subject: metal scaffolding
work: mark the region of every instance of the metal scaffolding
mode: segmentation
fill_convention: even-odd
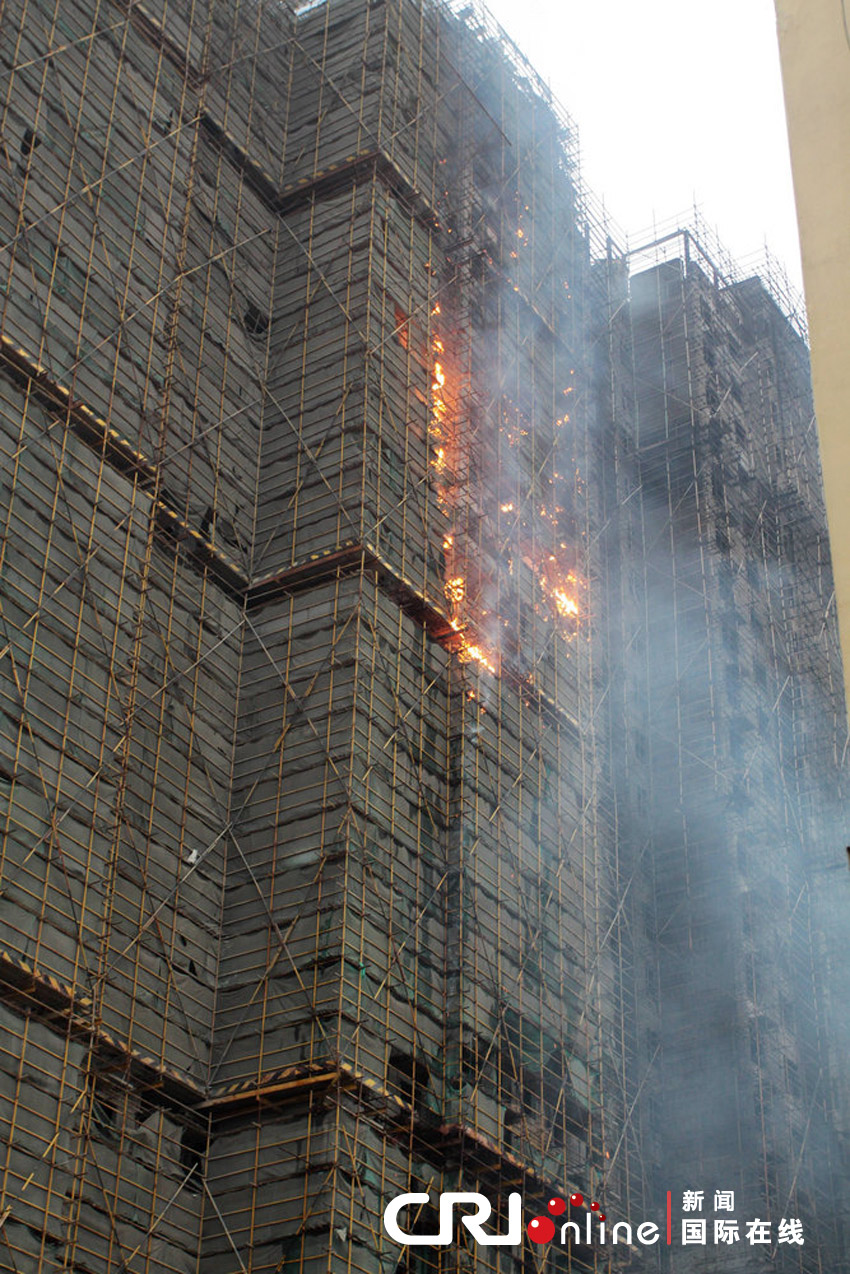
[[[594,626],[603,612],[588,473],[592,424],[589,211],[575,179],[575,133],[520,56],[478,9],[348,0],[292,13],[281,6],[7,6],[3,256],[8,516],[3,565],[9,799],[3,865],[13,1037],[27,1045],[22,1002],[68,1041],[55,1115],[63,1131],[36,1146],[40,1192],[26,1160],[8,1169],[5,1239],[15,1269],[37,1243],[41,1267],[183,1269],[396,1268],[379,1220],[386,1200],[411,1182],[483,1181],[500,1196],[515,1182],[540,1198],[561,1180],[591,1195],[601,1187],[606,1140],[619,1136],[618,1087],[604,1105],[606,1066],[617,1075],[618,974],[611,927],[617,896],[610,792],[599,777]],[[20,1147],[31,1098],[15,1104]]]
[[[638,1258],[631,1248],[474,1249],[465,1230],[454,1247],[398,1250],[382,1229],[383,1207],[399,1192],[481,1188],[502,1215],[510,1189],[540,1212],[554,1193],[577,1190],[617,1219],[651,1208],[661,1169],[660,1091],[682,1061],[666,1017],[697,925],[689,853],[707,873],[713,847],[699,842],[700,803],[744,799],[759,747],[738,766],[742,716],[764,709],[799,777],[786,805],[798,852],[823,787],[818,764],[840,769],[834,620],[822,614],[830,576],[804,403],[805,349],[765,292],[682,255],[638,275],[579,182],[574,126],[479,4],[456,0],[323,0],[298,6],[254,0],[2,0],[0,168],[2,543],[0,562],[1,1016],[6,1155],[0,1202],[0,1270],[210,1272],[615,1270]],[[746,638],[797,632],[814,688],[785,696],[778,653],[764,689],[721,687],[719,645],[742,619],[717,627],[717,598],[740,591],[755,538],[765,564],[805,550],[818,570],[801,588],[771,575]],[[789,1047],[819,1150],[830,1118],[815,1006]],[[733,532],[727,452],[745,405],[762,450],[749,461],[764,509]],[[788,953],[753,944],[750,963],[786,957],[798,987],[815,956],[787,855]],[[748,350],[709,375],[709,333],[717,324]],[[763,1193],[772,1201],[788,1176],[768,1168],[763,1136]],[[649,647],[676,668],[676,691],[665,689]],[[410,1219],[421,1234],[437,1228],[433,1205]],[[736,844],[753,833],[753,817],[735,813]],[[815,1192],[808,1158],[792,1190]],[[798,1100],[787,1063],[782,1112]],[[721,535],[741,552],[722,570]],[[837,1250],[825,1221],[817,1253]],[[805,751],[817,716],[819,761]]]
[[[646,1162],[680,1194],[697,1179],[706,1190],[731,1188],[750,1215],[808,1217],[813,1234],[793,1255],[774,1244],[770,1259],[791,1270],[822,1270],[825,1251],[843,1252],[840,1224],[827,1197],[841,1170],[835,1102],[825,1089],[825,1043],[835,1026],[820,965],[829,924],[818,882],[840,805],[840,662],[831,610],[828,552],[805,342],[763,282],[722,268],[709,236],[679,229],[635,252],[629,289],[630,316],[619,336],[632,353],[619,364],[633,386],[634,414],[620,423],[632,445],[631,472],[642,493],[630,533],[642,541],[643,579],[630,607],[634,643],[629,698],[653,782],[631,815],[649,841],[654,886],[646,904],[641,947],[651,961],[640,1029],[660,1053],[646,1088]],[[724,1269],[749,1269],[750,1253],[725,1256]],[[669,1117],[652,1120],[662,1103]]]

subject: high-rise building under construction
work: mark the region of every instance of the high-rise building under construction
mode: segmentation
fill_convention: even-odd
[[[841,1271],[844,1111],[831,849],[846,730],[805,342],[769,287],[737,275],[689,231],[630,254],[612,240],[577,177],[575,130],[528,65],[478,5],[457,0],[130,0],[2,0],[1,250],[2,398],[0,994],[3,1158],[0,1270],[245,1272],[631,1269]],[[672,1193],[675,1245],[593,1243],[483,1247],[462,1227],[451,1245],[398,1246],[383,1229],[384,1206],[402,1192],[430,1196],[404,1216],[419,1237],[438,1232],[437,1195],[455,1189],[486,1194],[504,1231],[509,1193],[522,1193],[526,1221],[572,1190],[616,1221],[656,1221]],[[702,1191],[708,1241],[680,1246],[683,1190]],[[740,1240],[713,1244],[713,1191],[735,1194]],[[770,1223],[767,1242],[744,1237],[753,1218]],[[806,1241],[785,1240],[784,1219],[801,1221]]]

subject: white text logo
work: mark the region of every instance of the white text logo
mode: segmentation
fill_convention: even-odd
[[[454,1208],[461,1205],[475,1205],[475,1215],[461,1215],[460,1220],[475,1240],[483,1246],[518,1245],[522,1237],[522,1200],[520,1194],[514,1192],[508,1196],[508,1231],[504,1236],[490,1235],[483,1230],[483,1223],[490,1217],[492,1210],[489,1200],[483,1195],[473,1192],[450,1192],[439,1195],[439,1232],[435,1235],[408,1233],[401,1229],[398,1222],[399,1213],[406,1207],[414,1205],[428,1205],[431,1196],[424,1193],[410,1193],[397,1196],[386,1207],[384,1213],[384,1227],[390,1238],[403,1245],[450,1245],[454,1235]]]

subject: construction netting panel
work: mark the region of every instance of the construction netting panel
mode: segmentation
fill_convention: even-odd
[[[7,644],[3,666],[4,852],[6,944],[40,971],[97,1000],[94,1013],[129,1045],[165,1060],[201,1084],[207,1071],[222,857],[220,829],[226,806],[232,734],[231,689],[238,667],[240,620],[236,608],[171,554],[150,542],[151,497],[103,463],[68,430],[65,416],[48,411],[34,395],[4,380],[2,427],[7,539],[2,564],[4,638]]]
[[[4,11],[4,129],[12,162],[3,170],[4,335],[21,347],[57,381],[78,396],[142,450],[150,453],[156,438],[145,418],[149,412],[155,420],[162,383],[162,335],[173,303],[174,257],[186,204],[185,173],[190,167],[196,120],[195,102],[183,75],[123,18],[104,24],[95,6],[19,4]]]
[[[4,1269],[195,1269],[199,1247],[206,1117],[193,1112],[209,1082],[243,607],[199,566],[197,549],[238,579],[250,563],[276,219],[223,157],[221,138],[203,114],[199,89],[211,30],[208,6],[165,5],[129,15],[111,7],[47,4],[5,6],[3,30],[2,296],[3,373],[0,394],[3,505],[2,594],[2,880],[5,1114]]]
[[[9,57],[4,126],[13,161],[3,172],[3,337],[131,445],[140,463],[155,465],[167,500],[199,532],[246,568],[250,555],[267,333],[270,315],[277,220],[247,187],[239,170],[222,157],[220,128],[198,88],[210,21],[205,6],[136,23],[127,18],[105,23],[94,9],[32,4],[3,14]],[[204,92],[228,71],[214,59],[215,73]]]
[[[456,80],[439,54],[437,6],[418,4],[360,4],[353,0],[331,0],[315,6],[301,6],[293,44],[293,68],[285,156],[284,187],[285,193],[315,179],[332,177],[340,168],[358,161],[377,160],[409,199],[419,199],[434,208],[440,178],[435,166],[435,139],[439,117],[437,107],[447,90],[446,79]]]
[[[0,1123],[6,1216],[2,1263],[3,1270],[119,1269],[131,1262],[140,1268],[166,1272],[193,1270],[200,1237],[199,1174],[186,1119],[149,1100],[119,1077],[102,1071],[78,1032],[57,1032],[55,1022],[43,1023],[3,1007],[0,1076],[4,1100]],[[187,1165],[196,1162],[195,1183],[186,1185]]]
[[[189,1119],[179,1102],[166,1141],[160,1127],[163,1107],[139,1106],[144,1086],[128,1082],[128,1067],[138,1066],[153,1081],[164,1072],[200,1095],[209,1067],[223,860],[221,839],[232,742],[231,684],[238,668],[240,621],[236,608],[177,557],[150,541],[152,497],[101,460],[68,429],[67,413],[49,409],[27,385],[2,378],[2,444],[4,497],[2,718],[2,910],[4,959],[27,1008],[47,997],[55,1012],[43,1026],[27,1012],[7,1013],[3,1035],[19,1087],[11,1092],[7,1189],[22,1198],[7,1236],[17,1268],[52,1268],[66,1258],[108,1267],[135,1249],[162,1258],[153,1268],[175,1269],[197,1243],[196,1203],[179,1207],[154,1238],[145,1233],[182,1180],[181,1140]],[[45,1050],[46,1060],[31,1059],[26,1050]]]
[[[355,577],[315,587],[250,614],[235,775],[233,835],[239,846],[229,871],[221,966],[222,994],[217,1025],[216,1081],[232,1082],[300,1062],[349,1062],[359,1073],[385,1081],[391,1055],[399,1054],[402,1077],[418,1038],[425,1067],[439,1068],[442,1032],[447,744],[446,654],[371,581]]]

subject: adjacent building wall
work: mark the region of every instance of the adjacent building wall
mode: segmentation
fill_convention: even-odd
[[[847,422],[850,399],[850,363],[847,334],[850,329],[850,26],[846,6],[833,0],[776,0],[779,39],[811,344],[814,393],[824,466],[824,482],[831,535],[839,624],[844,652],[845,685],[850,674],[850,503],[846,497],[850,478],[850,429]]]

